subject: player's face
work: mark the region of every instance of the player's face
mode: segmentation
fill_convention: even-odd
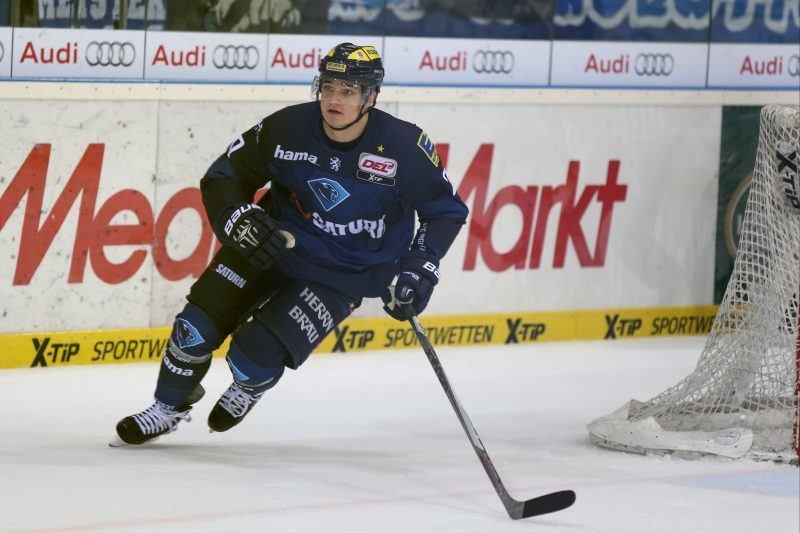
[[[323,117],[327,123],[335,127],[339,127],[350,123],[357,119],[362,105],[363,88],[359,84],[345,80],[331,79],[325,79],[320,86],[320,98]]]

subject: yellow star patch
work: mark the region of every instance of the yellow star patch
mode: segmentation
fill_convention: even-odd
[[[379,145],[377,148],[378,152],[382,153],[384,150],[384,149],[383,145]]]

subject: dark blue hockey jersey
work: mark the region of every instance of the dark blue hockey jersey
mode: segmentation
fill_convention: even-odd
[[[323,130],[319,103],[314,101],[285,108],[269,116],[237,138],[211,167],[202,181],[203,200],[213,226],[236,206],[252,202],[255,192],[269,182],[271,190],[258,202],[277,222],[278,226],[294,235],[297,245],[284,253],[277,266],[289,277],[318,282],[355,297],[378,297],[397,273],[397,260],[412,244],[415,212],[422,224],[414,246],[423,247],[438,258],[443,257],[469,213],[449,179],[431,139],[417,126],[376,109],[371,110],[365,132],[353,147],[330,142]]]

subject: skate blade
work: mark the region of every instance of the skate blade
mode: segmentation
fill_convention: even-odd
[[[140,444],[132,444],[122,441],[117,435],[113,440],[108,443],[108,446],[112,448],[125,448],[123,447],[134,448],[145,447],[159,439],[157,437],[144,443]]]

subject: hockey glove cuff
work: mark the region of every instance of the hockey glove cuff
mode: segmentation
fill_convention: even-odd
[[[223,224],[217,234],[223,244],[234,248],[252,265],[260,269],[266,269],[270,267],[285,249],[294,245],[287,238],[288,233],[279,230],[275,222],[261,207],[251,204],[245,204],[235,208],[220,219]]]
[[[384,304],[383,309],[391,316],[397,320],[404,321],[409,318],[404,311],[403,306],[410,306],[417,315],[421,314],[427,306],[434,289],[440,278],[439,265],[439,260],[431,254],[418,250],[410,250],[399,260],[400,272],[395,287],[386,290],[382,296]]]

